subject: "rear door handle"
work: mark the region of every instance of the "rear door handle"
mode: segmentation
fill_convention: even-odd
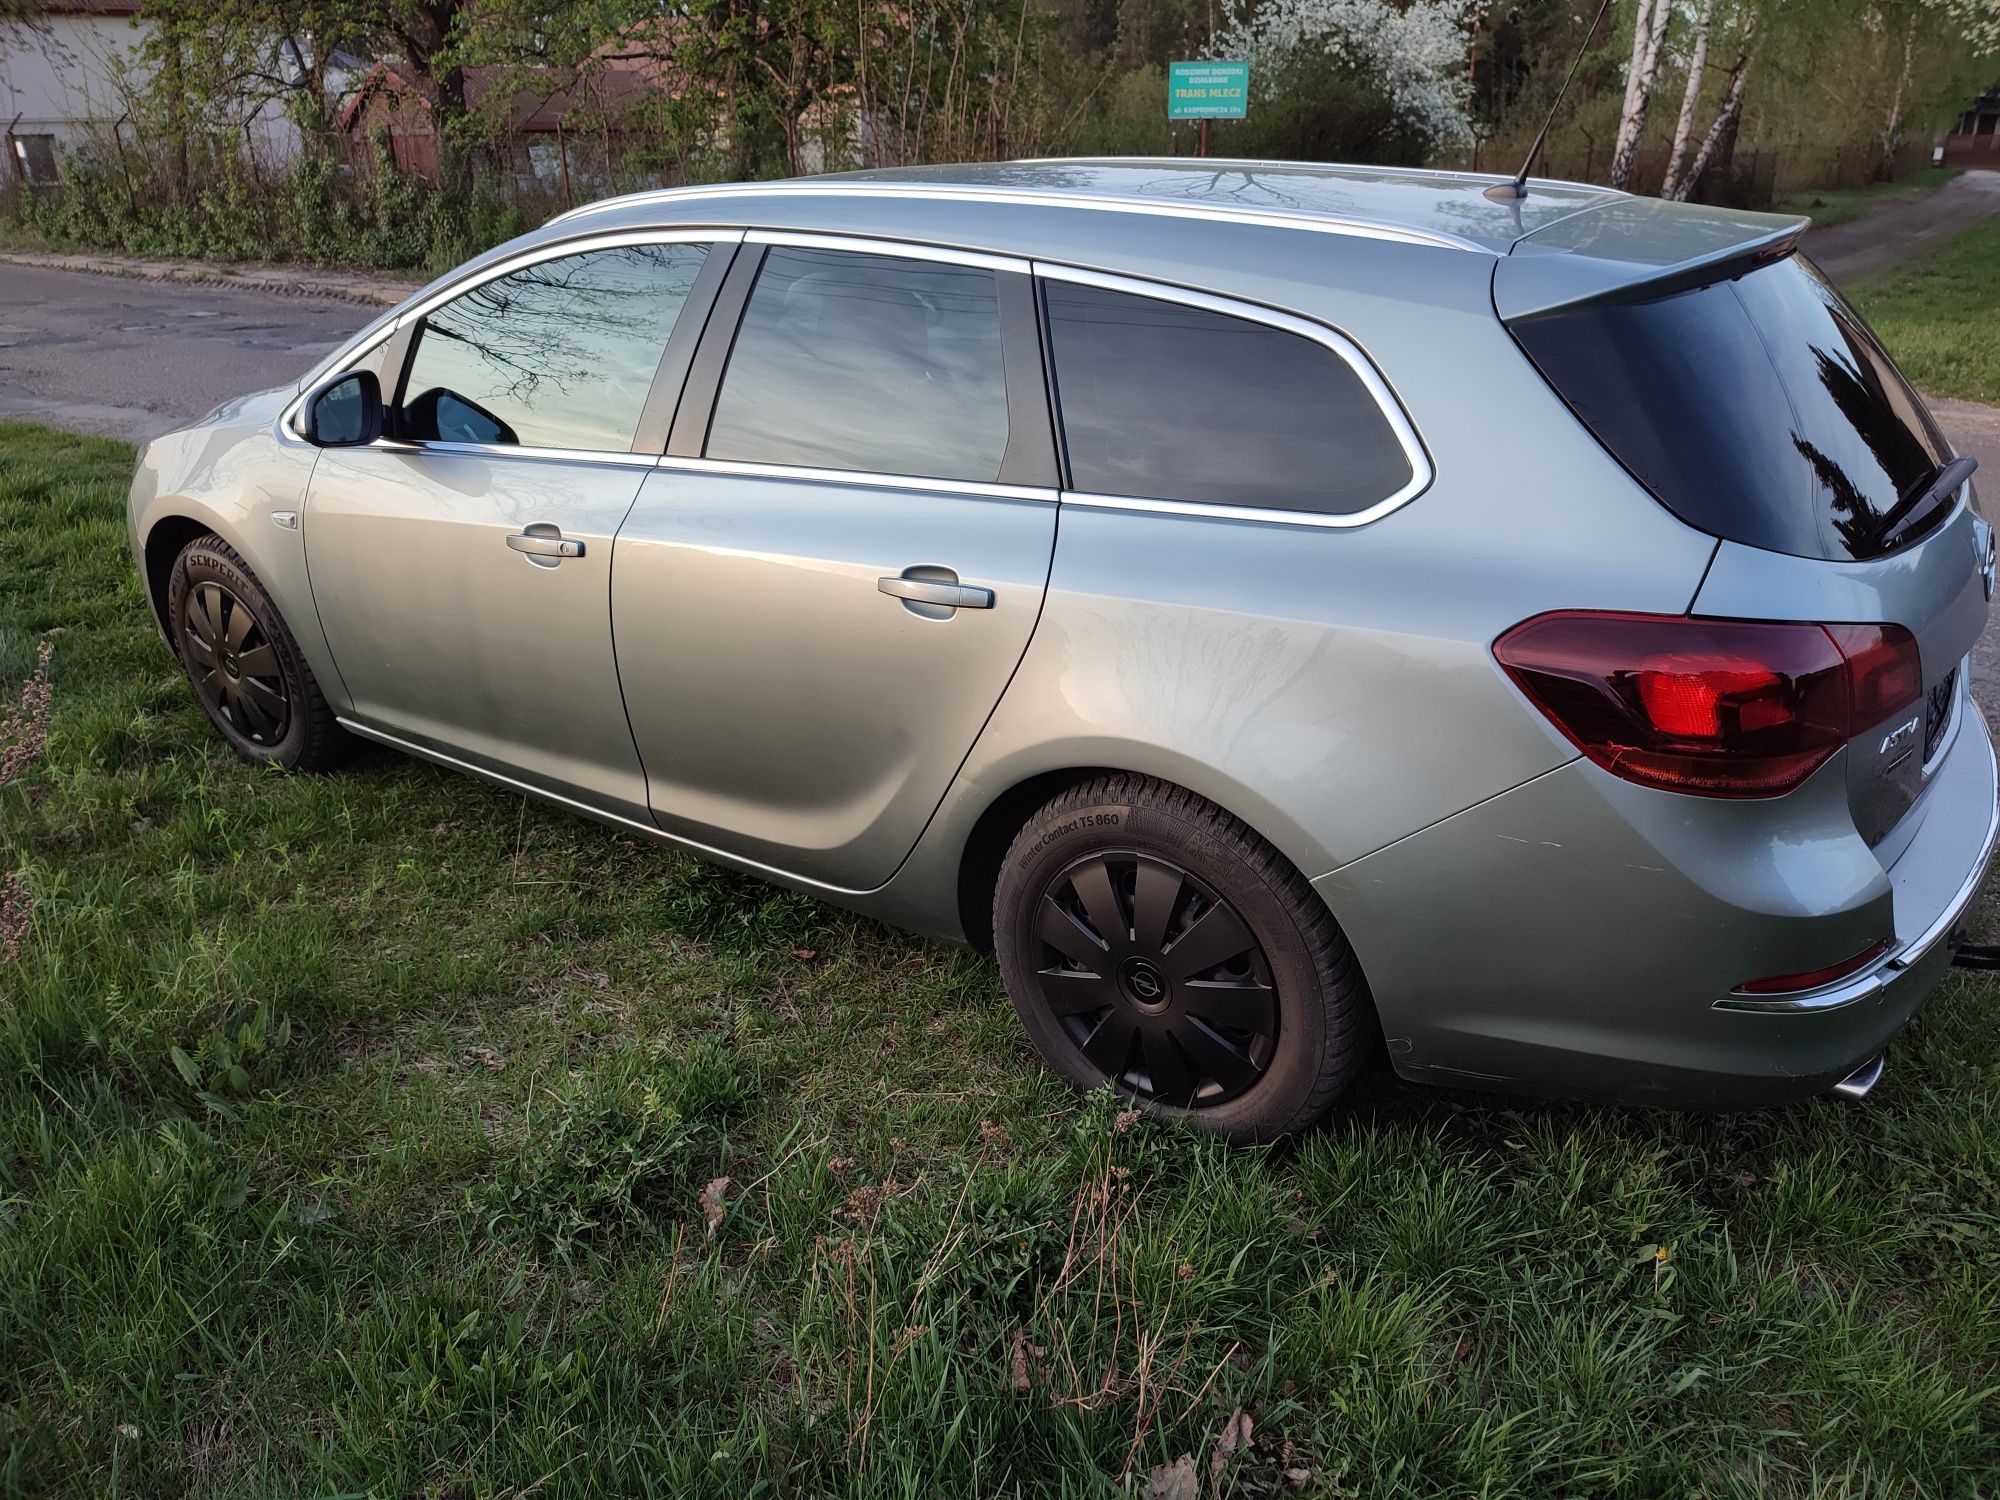
[[[562,558],[581,557],[585,552],[585,545],[581,540],[562,537],[558,534],[543,534],[531,532],[506,535],[505,542],[509,548],[533,557]]]
[[[878,590],[887,595],[913,602],[948,608],[992,608],[996,599],[993,590],[983,587],[904,576],[887,576],[878,579]]]

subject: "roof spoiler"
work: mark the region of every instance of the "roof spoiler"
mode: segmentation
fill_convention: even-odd
[[[1512,322],[1603,304],[1651,300],[1744,274],[1793,254],[1810,219],[1713,208],[1630,197],[1590,208],[1558,220],[1523,238],[1496,265],[1493,289],[1495,309],[1503,321]]]

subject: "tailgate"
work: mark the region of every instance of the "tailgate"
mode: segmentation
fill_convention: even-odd
[[[1949,520],[1919,542],[1877,560],[1836,564],[1723,542],[1691,611],[1710,616],[1902,625],[1917,639],[1924,689],[1915,705],[1878,723],[1858,727],[1846,754],[1850,798],[1858,830],[1874,845],[1882,845],[1919,801],[1973,709],[1969,681],[1970,653],[1986,624],[1993,532],[1972,507],[1961,502]],[[1879,854],[1889,863],[1915,827],[1911,826]]]

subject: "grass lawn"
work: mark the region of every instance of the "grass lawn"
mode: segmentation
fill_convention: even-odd
[[[1724,1119],[1537,1105],[1413,1090],[1376,1070],[1321,1131],[1288,1148],[1239,1153],[1066,1093],[1031,1058],[988,961],[925,944],[408,760],[380,754],[327,778],[255,772],[222,751],[153,630],[124,549],[125,445],[0,424],[0,683],[18,684],[53,631],[54,718],[45,764],[0,794],[0,868],[17,865],[35,908],[17,958],[0,966],[0,1493],[107,1494],[1090,1496],[1145,1493],[1154,1473],[1186,1458],[1186,1495],[1822,1495],[1992,1492],[2000,1480],[2000,985],[1956,976],[1894,1048],[1886,1080],[1864,1108],[1829,1102]],[[1220,1440],[1239,1406],[1255,1428],[1232,1458]]]
[[[1773,203],[1771,212],[1810,215],[1816,227],[1824,228],[1860,217],[1885,201],[1899,197],[1912,196],[1939,186],[1960,174],[1960,168],[1925,167],[1898,181],[1873,183],[1855,188],[1823,189],[1789,195]]]
[[[2000,405],[2000,215],[1995,215],[1945,241],[1901,268],[1860,280],[1846,289],[1913,383],[1927,394]]]

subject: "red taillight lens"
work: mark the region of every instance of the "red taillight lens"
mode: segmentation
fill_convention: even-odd
[[[1799,785],[1858,730],[1871,726],[1919,697],[1921,677],[1914,638],[1897,626],[1841,626],[1572,611],[1535,617],[1505,634],[1494,646],[1495,657],[1536,706],[1593,762],[1625,779],[1660,788],[1720,798],[1779,795]]]
[[[1716,739],[1732,727],[1767,728],[1784,723],[1790,712],[1786,679],[1763,667],[1748,667],[1728,657],[1682,653],[1652,658],[1635,676],[1640,701],[1653,725],[1667,735]]]
[[[1856,733],[1869,729],[1916,703],[1922,694],[1922,674],[1918,645],[1909,631],[1895,624],[1835,624],[1824,627],[1841,651],[1849,667],[1852,727]]]

